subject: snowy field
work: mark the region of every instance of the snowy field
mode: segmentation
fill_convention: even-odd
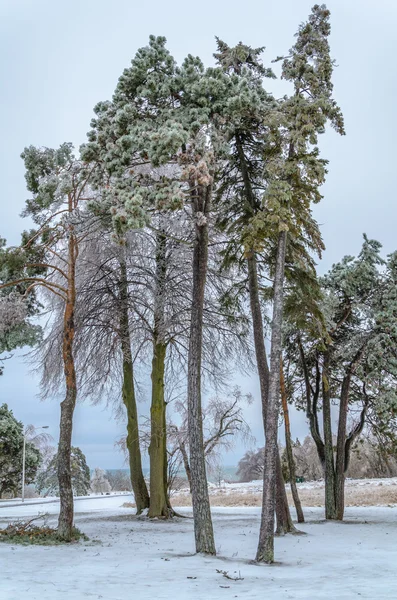
[[[345,487],[345,503],[347,507],[364,506],[385,506],[397,504],[397,478],[384,478],[382,479],[347,479]],[[261,506],[263,481],[259,480],[245,483],[223,483],[219,485],[209,484],[210,501],[212,506]],[[322,507],[324,503],[324,481],[313,481],[297,484],[300,498],[303,506],[314,507]],[[192,504],[189,489],[181,489],[172,496],[172,503],[176,506],[183,506]],[[287,493],[291,504],[293,503],[288,484]]]
[[[307,534],[276,539],[276,556],[279,563],[272,566],[252,564],[258,537],[260,509],[256,507],[214,508],[213,513],[218,558],[194,556],[193,525],[191,518],[177,518],[168,522],[137,519],[130,508],[123,508],[122,503],[133,500],[131,496],[105,496],[76,500],[76,524],[91,540],[68,546],[43,547],[0,544],[0,600],[52,600],[75,599],[132,600],[161,599],[181,600],[260,599],[268,600],[289,599],[393,599],[397,598],[397,507],[363,507],[346,509],[346,523],[324,523],[322,508],[305,509],[306,523],[301,528]],[[25,518],[44,512],[51,513],[50,522],[55,522],[59,506],[56,502],[37,504],[37,500],[21,505],[0,504],[0,527],[17,518]],[[229,580],[216,570],[243,578],[238,581]],[[185,516],[192,516],[189,508],[179,509]]]

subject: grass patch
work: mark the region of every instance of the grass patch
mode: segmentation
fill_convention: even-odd
[[[379,482],[373,484],[369,481],[356,482],[347,480],[345,487],[345,507],[372,506],[393,506],[397,504],[397,486],[394,482],[390,484]],[[227,507],[262,506],[262,493],[258,490],[225,488],[223,489],[211,489],[209,496],[211,507]],[[324,484],[322,481],[317,487],[298,487],[298,492],[303,507],[324,507]],[[188,507],[192,505],[191,495],[186,491],[175,492],[171,499],[172,507]],[[121,505],[126,508],[135,508],[135,503],[127,502]],[[289,489],[287,488],[289,506],[293,506],[293,500]]]
[[[88,537],[76,528],[73,529],[71,542],[66,542],[60,538],[56,529],[48,526],[46,522],[48,515],[41,515],[27,521],[22,520],[18,520],[9,524],[6,528],[0,530],[0,542],[6,543],[26,545],[61,545],[67,543],[75,543],[81,541],[89,541]],[[40,526],[35,523],[40,520],[44,522]]]

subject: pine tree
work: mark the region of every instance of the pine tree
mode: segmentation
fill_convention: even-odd
[[[9,357],[9,353],[18,348],[25,346],[32,346],[41,340],[41,327],[37,324],[32,323],[31,318],[39,312],[41,306],[35,291],[28,292],[31,282],[20,281],[16,287],[2,287],[0,294],[0,355],[7,353],[4,358]],[[6,284],[20,279],[24,272],[24,262],[19,253],[15,252],[14,248],[7,248],[5,240],[0,240],[0,284]],[[35,249],[30,254],[30,259],[32,263],[38,262],[42,259],[41,252]],[[43,270],[32,265],[30,269],[30,275],[39,275]],[[22,236],[22,246],[29,238],[30,232],[24,232]],[[0,366],[0,375],[4,367]],[[0,356],[0,364],[3,358]]]
[[[296,394],[297,405],[305,407],[312,435],[325,476],[325,512],[328,519],[342,519],[344,512],[344,483],[352,447],[367,423],[386,442],[392,440],[396,414],[395,379],[397,373],[394,352],[396,340],[395,317],[396,311],[395,256],[391,255],[386,262],[380,257],[380,243],[364,237],[363,247],[357,258],[348,256],[334,266],[320,281],[322,294],[316,310],[307,309],[306,319],[299,318],[299,324],[291,325],[288,334],[289,342],[286,347],[286,354],[297,368],[299,376],[303,378],[305,395]],[[338,427],[336,439],[332,428],[330,402],[338,399]],[[347,427],[350,409],[357,405],[358,413],[349,431]],[[320,428],[318,414],[322,403],[323,435]]]
[[[21,488],[22,478],[23,443],[24,435],[24,427],[22,423],[15,418],[12,411],[8,408],[7,404],[0,405],[0,499],[4,493],[16,495]],[[30,483],[34,481],[38,469],[41,461],[41,455],[39,451],[29,440],[26,444],[25,473],[25,483]]]
[[[260,535],[256,560],[270,563],[274,561],[274,502],[278,405],[280,390],[280,365],[282,349],[283,294],[287,233],[294,239],[304,236],[310,240],[310,245],[316,246],[318,237],[317,228],[311,216],[311,203],[321,200],[319,186],[323,183],[326,171],[324,160],[319,158],[319,152],[317,147],[318,135],[324,131],[325,124],[329,121],[339,133],[344,134],[343,119],[341,113],[332,97],[332,84],[331,80],[333,65],[329,52],[328,37],[330,33],[329,12],[324,5],[315,5],[307,22],[299,27],[296,43],[290,51],[290,56],[283,60],[282,77],[293,84],[295,93],[281,104],[282,124],[282,160],[269,161],[269,183],[264,200],[268,210],[266,220],[276,226],[278,234],[273,291],[273,306],[269,390],[267,411],[263,503]]]
[[[177,181],[173,181],[173,174],[157,177],[152,175],[153,168],[168,162],[182,141],[180,137],[181,129],[175,119],[171,120],[170,110],[172,103],[171,92],[175,78],[175,62],[165,47],[165,38],[151,36],[148,46],[139,50],[132,61],[130,68],[124,70],[115,91],[112,102],[98,104],[96,108],[97,118],[93,121],[88,143],[83,149],[83,157],[95,165],[99,188],[106,191],[93,207],[97,215],[110,216],[116,240],[123,245],[126,232],[149,223],[149,214],[154,210],[180,206],[181,194]],[[127,446],[130,454],[131,476],[138,512],[150,506],[150,517],[168,516],[169,510],[166,493],[166,448],[165,435],[164,368],[166,345],[159,335],[161,327],[161,307],[157,312],[155,329],[157,333],[153,348],[152,399],[152,440],[150,453],[151,467],[151,497],[150,501],[142,473],[136,403],[132,370],[131,341],[128,322],[128,289],[124,259],[122,269],[124,283],[120,287],[122,314],[121,328],[124,333],[122,337],[124,382],[123,387],[123,399],[127,409],[128,427]]]
[[[71,469],[70,473],[72,485],[73,494],[77,496],[85,496],[89,494],[90,488],[90,470],[87,464],[85,456],[79,447],[71,447],[70,461]],[[45,469],[39,473],[36,482],[36,488],[40,494],[60,496],[60,490],[58,472],[58,454],[55,454]]]
[[[193,288],[189,350],[188,383],[189,424],[196,548],[198,552],[215,553],[204,458],[201,413],[201,375],[203,308],[208,258],[208,221],[211,209],[214,155],[213,131],[209,128],[207,115],[210,99],[203,97],[200,85],[203,69],[201,61],[189,56],[179,70],[165,46],[165,38],[150,36],[149,46],[139,50],[130,68],[125,70],[119,81],[112,103],[103,103],[97,107],[98,119],[94,121],[89,143],[83,151],[86,160],[97,161],[99,177],[105,169],[111,183],[98,210],[111,210],[115,231],[119,234],[148,221],[151,208],[163,209],[178,209],[185,203],[191,210],[194,243],[192,267],[193,273]],[[164,165],[177,168],[171,176],[167,173],[154,183],[142,170],[143,165],[154,168]]]
[[[263,255],[263,207],[262,198],[268,184],[266,176],[266,159],[280,152],[275,113],[277,102],[263,87],[265,78],[274,77],[273,72],[262,65],[259,57],[264,48],[254,49],[240,42],[235,48],[231,48],[224,42],[217,39],[218,49],[217,58],[228,93],[224,93],[216,106],[225,124],[225,134],[229,141],[228,168],[220,173],[217,198],[218,220],[219,226],[228,233],[228,245],[225,253],[225,265],[235,262],[242,268],[245,262],[252,319],[256,359],[260,383],[264,428],[266,423],[269,382],[269,372],[264,339],[264,323],[260,290],[263,285],[261,279],[262,267],[258,265],[258,251]],[[279,459],[277,461],[277,532],[281,534],[296,531],[291,518]],[[273,254],[270,241],[266,253]],[[271,257],[266,262],[271,264]]]

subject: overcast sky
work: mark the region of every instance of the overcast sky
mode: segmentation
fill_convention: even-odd
[[[1,149],[0,172],[1,191],[0,214],[0,236],[18,244],[20,232],[26,225],[19,216],[27,196],[20,153],[27,144],[53,147],[70,140],[77,146],[85,140],[94,106],[99,100],[110,99],[118,78],[139,47],[146,45],[149,34],[166,35],[170,50],[179,62],[188,53],[200,56],[207,65],[212,62],[215,34],[232,46],[241,40],[252,46],[266,46],[265,63],[289,50],[299,23],[309,15],[312,2],[305,0],[204,0],[197,2],[152,0],[146,3],[133,0],[0,0],[0,78],[1,82],[0,139]],[[338,66],[334,74],[335,96],[344,113],[347,134],[343,139],[330,131],[321,140],[322,155],[330,160],[327,182],[323,189],[324,200],[316,209],[327,249],[319,270],[324,271],[345,254],[356,254],[359,250],[363,231],[382,242],[386,254],[396,249],[395,173],[397,169],[394,145],[397,138],[396,102],[397,70],[397,1],[390,0],[330,0],[327,4],[332,14],[331,50]],[[58,435],[59,406],[57,401],[39,402],[37,381],[20,356],[7,362],[4,376],[0,380],[0,402],[7,402],[19,420],[36,425],[48,425],[55,440]],[[114,448],[114,443],[124,430],[123,424],[115,422],[106,408],[79,403],[76,413],[73,443],[81,447],[91,467],[116,468],[123,466],[123,458]],[[259,446],[263,444],[256,376],[239,380],[244,390],[254,393],[255,403],[247,414]],[[304,415],[294,415],[292,422],[293,436],[303,436],[306,431]],[[227,456],[224,461],[234,465],[245,451],[240,443],[234,453]],[[283,89],[278,82],[270,82],[269,89],[278,94]],[[139,408],[142,413],[148,408],[142,403]]]

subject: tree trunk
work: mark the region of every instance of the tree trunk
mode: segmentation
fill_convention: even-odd
[[[329,382],[329,360],[330,362],[329,351],[324,353],[322,377],[323,414],[324,445],[325,489],[325,515],[326,519],[336,519],[335,486],[335,475],[334,456],[332,434],[331,409]]]
[[[266,429],[266,417],[269,382],[269,372],[264,339],[263,321],[259,295],[259,290],[257,270],[257,262],[254,252],[250,252],[247,257],[248,275],[248,279],[250,302],[257,367],[259,376],[264,430]],[[281,535],[288,533],[296,533],[297,531],[293,524],[289,508],[287,495],[285,489],[285,484],[282,473],[281,461],[277,459],[276,498],[277,533]]]
[[[193,214],[195,221],[195,235],[192,270],[193,283],[190,334],[188,358],[188,424],[191,478],[192,499],[196,552],[210,554],[216,554],[210,507],[208,489],[204,451],[201,397],[201,372],[204,298],[208,259],[208,217],[210,210],[211,195],[212,191],[210,186],[191,185],[197,189],[193,202]]]
[[[303,347],[300,337],[298,335],[298,344],[305,385],[306,399],[306,415],[309,422],[310,432],[315,443],[319,459],[322,467],[325,468],[325,452],[324,443],[321,437],[319,427],[318,414],[317,410],[321,384],[321,373],[319,365],[319,358],[316,354],[315,365],[316,373],[314,390],[310,383],[310,378]]]
[[[165,438],[165,412],[164,389],[164,378],[166,349],[166,345],[161,343],[154,344],[154,351],[152,365],[152,385],[151,420],[151,437],[149,449],[150,463],[150,503],[149,516],[153,518],[156,517],[169,517],[166,489],[167,485],[166,469]]]
[[[276,528],[276,535],[281,536],[290,533],[300,533],[294,526],[289,508],[288,499],[286,491],[279,452],[277,447],[276,460],[276,483],[275,498]]]
[[[266,420],[267,405],[269,385],[269,372],[264,339],[263,321],[259,295],[259,289],[256,257],[254,252],[250,252],[247,258],[249,292],[255,350],[261,393],[263,420],[265,426]]]
[[[164,400],[163,421],[163,429],[164,433],[163,438],[163,453],[164,457],[163,466],[163,471],[164,493],[168,509],[168,515],[172,516],[175,514],[172,508],[170,500],[170,490],[169,481],[168,462],[167,439],[166,409],[166,403]]]
[[[348,461],[346,444],[347,436],[347,425],[348,405],[350,386],[352,371],[352,365],[344,378],[342,383],[340,399],[338,428],[337,447],[335,466],[335,493],[336,515],[336,520],[343,520],[345,503],[344,499],[345,477],[345,473],[347,469]]]
[[[296,483],[296,472],[291,439],[291,430],[290,425],[288,404],[282,362],[281,360],[280,367],[280,385],[282,404],[284,419],[286,448],[290,480],[291,490],[296,511],[298,523],[304,523],[304,516],[297,488]]]
[[[274,563],[274,525],[276,470],[278,449],[277,445],[278,423],[278,404],[280,392],[280,364],[282,353],[283,289],[284,281],[284,273],[287,233],[283,231],[279,233],[274,284],[273,314],[272,325],[269,387],[266,418],[264,470],[264,482],[261,525],[256,560],[259,562]]]
[[[73,532],[74,507],[73,502],[73,493],[71,477],[71,450],[73,418],[77,395],[76,375],[73,352],[73,345],[75,333],[75,325],[74,321],[76,296],[75,279],[75,270],[78,251],[76,239],[72,230],[69,236],[68,245],[68,264],[67,297],[65,306],[63,328],[63,360],[66,389],[65,399],[61,403],[60,432],[57,461],[57,469],[60,499],[60,510],[58,522],[58,536],[65,541],[71,541]],[[71,207],[71,197],[69,203]]]
[[[345,504],[344,494],[345,488],[345,474],[348,467],[350,450],[355,438],[360,434],[364,426],[368,403],[368,399],[364,404],[358,425],[347,436],[347,422],[351,379],[354,371],[361,358],[365,348],[365,343],[357,352],[354,357],[347,370],[342,382],[339,407],[339,415],[336,454],[334,473],[334,492],[335,514],[334,519],[339,520],[343,520]],[[328,355],[327,369],[328,369],[329,359]],[[365,383],[364,385],[364,395],[365,393]]]
[[[126,264],[124,256],[121,256],[120,262],[119,300],[120,310],[120,335],[121,347],[123,358],[123,374],[122,397],[127,413],[127,448],[129,456],[130,475],[136,506],[136,511],[139,515],[144,509],[149,508],[149,496],[145,480],[143,475],[141,454],[139,436],[138,417],[135,393],[129,324],[128,293],[128,285]]]
[[[166,351],[167,347],[165,339],[165,311],[166,277],[167,268],[166,263],[166,235],[159,231],[156,235],[156,250],[155,254],[156,268],[155,282],[153,348],[152,375],[151,428],[151,437],[149,449],[150,463],[150,504],[149,517],[167,517],[171,516],[168,498],[167,477],[166,422],[166,406],[164,394],[164,384]]]

